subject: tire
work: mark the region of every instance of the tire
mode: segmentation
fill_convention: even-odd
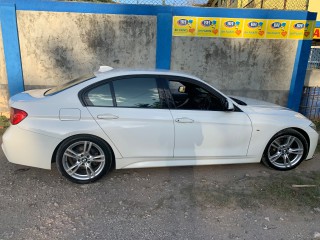
[[[268,167],[272,168],[277,170],[284,171],[290,170],[295,168],[306,158],[308,151],[308,145],[307,141],[303,135],[297,131],[292,129],[286,129],[273,136],[267,145],[264,152],[261,162]]]
[[[67,139],[60,145],[57,151],[56,158],[56,164],[58,169],[61,174],[69,180],[73,182],[82,184],[91,183],[98,180],[105,175],[109,171],[114,160],[113,154],[111,149],[109,145],[102,140],[100,138],[88,135],[79,135]]]

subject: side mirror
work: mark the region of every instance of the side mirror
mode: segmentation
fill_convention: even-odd
[[[232,101],[231,101],[228,97],[225,102],[225,111],[234,111],[234,106]]]

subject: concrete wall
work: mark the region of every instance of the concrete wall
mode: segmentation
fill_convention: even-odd
[[[91,71],[96,70],[101,65],[108,65],[117,68],[121,67],[140,68],[154,68],[155,64],[156,42],[156,16],[112,15],[98,14],[67,13],[31,11],[17,11],[17,18],[24,82],[26,89],[56,85],[60,83]]]
[[[271,40],[249,39],[226,39],[178,37],[173,37],[171,68],[175,70],[182,70],[193,74],[201,78],[229,95],[250,97],[272,102],[285,106],[287,102],[297,48],[298,41],[292,40]]]
[[[8,110],[8,91],[7,78],[5,60],[3,46],[2,36],[1,25],[1,21],[0,24],[0,113],[7,112]]]
[[[319,87],[320,85],[320,69],[309,69],[311,70],[307,70],[305,81],[305,84],[303,85],[310,87]]]

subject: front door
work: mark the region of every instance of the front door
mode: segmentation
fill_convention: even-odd
[[[175,132],[175,139],[174,158],[185,157],[197,159],[198,158],[228,158],[233,157],[246,156],[251,136],[252,129],[251,122],[248,116],[240,110],[236,110],[231,112],[225,111],[221,99],[199,85],[181,80],[169,80],[168,84],[174,108],[170,110],[174,120]]]

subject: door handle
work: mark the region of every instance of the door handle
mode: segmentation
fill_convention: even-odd
[[[101,114],[103,115],[98,115],[97,118],[100,119],[107,119],[105,120],[112,119],[117,119],[120,117],[112,114]]]
[[[187,118],[178,118],[174,120],[178,123],[192,123],[195,121],[193,119]]]

